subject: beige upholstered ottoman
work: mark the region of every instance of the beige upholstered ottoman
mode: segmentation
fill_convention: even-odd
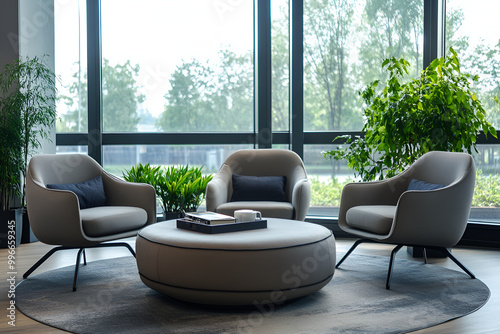
[[[137,263],[141,279],[148,286],[174,298],[195,303],[225,305],[248,305],[256,303],[279,303],[318,291],[330,281],[334,273],[336,257],[334,236],[330,230],[317,224],[282,219],[268,218],[268,228],[263,229],[216,234],[206,234],[177,228],[175,220],[150,225],[139,232],[136,242]]]

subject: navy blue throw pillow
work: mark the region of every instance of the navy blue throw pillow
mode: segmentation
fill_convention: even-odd
[[[429,183],[416,179],[412,179],[409,185],[407,190],[434,190],[439,189],[445,187],[445,185]]]
[[[286,202],[285,188],[286,180],[286,176],[249,176],[233,174],[232,176],[233,188],[233,192],[231,202],[242,201],[271,201]]]
[[[84,209],[93,207],[102,206],[106,205],[106,199],[103,187],[102,178],[100,175],[92,179],[81,183],[67,184],[47,184],[47,188],[51,189],[66,190],[74,192],[77,195],[80,206],[80,209]]]

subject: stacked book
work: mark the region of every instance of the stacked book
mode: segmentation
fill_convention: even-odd
[[[197,212],[185,213],[185,217],[183,220],[201,224],[210,225],[215,225],[228,224],[235,223],[235,219],[234,217],[218,213],[212,212],[206,211],[208,212]]]
[[[177,220],[177,228],[210,234],[242,231],[267,228],[267,220],[261,220],[257,221],[236,223],[235,218],[231,216],[213,212],[192,212],[190,213],[185,213],[185,217]]]

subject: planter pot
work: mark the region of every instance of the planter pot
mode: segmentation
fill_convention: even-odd
[[[408,246],[407,249],[407,253],[411,255],[414,258],[422,258],[423,256],[423,247],[417,246]],[[427,252],[427,258],[447,258],[447,255],[441,251],[434,249],[427,249],[426,254]],[[447,249],[450,251],[451,253],[451,249]]]
[[[163,220],[171,220],[181,218],[185,217],[183,212],[163,212]]]
[[[21,242],[22,244],[35,242],[38,241],[38,240],[33,233],[30,226],[28,214],[26,209],[17,209],[16,212],[16,223],[19,221],[22,225],[22,237]]]
[[[0,211],[0,248],[4,249],[13,246],[17,247],[21,243],[22,235],[22,223],[16,223],[16,210],[8,210],[6,211]],[[15,239],[9,240],[9,234],[13,236],[15,231]]]

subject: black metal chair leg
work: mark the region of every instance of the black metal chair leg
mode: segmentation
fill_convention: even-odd
[[[136,256],[136,255],[133,249],[128,243],[124,243],[124,245],[131,253],[135,258]]]
[[[78,273],[81,259],[83,254],[84,265],[88,264],[87,263],[86,258],[86,254],[85,249],[88,248],[116,247],[119,246],[127,248],[134,257],[136,257],[135,251],[133,249],[128,243],[124,242],[117,242],[113,243],[104,243],[95,245],[87,246],[84,248],[63,246],[59,246],[52,249],[48,252],[29,269],[23,276],[24,279],[28,278],[31,273],[32,273],[52,255],[56,252],[60,250],[79,249],[77,256],[75,270],[73,286],[73,291],[76,291],[77,285]]]
[[[52,255],[57,251],[66,249],[68,249],[62,246],[60,246],[52,249],[48,252],[30,268],[23,276],[24,279],[28,278],[30,274],[34,271],[44,262]]]
[[[423,255],[425,265],[426,264],[428,263],[427,252],[426,248],[424,246],[423,251]]]
[[[455,258],[447,248],[443,248],[442,251],[454,262],[465,272],[473,279],[475,279],[476,278],[474,274],[463,265],[459,260]]]
[[[388,274],[386,282],[386,289],[389,290],[390,288],[391,279],[394,261],[395,256],[398,251],[403,247],[403,245],[399,245],[395,247],[391,253],[390,261],[389,265]]]
[[[83,253],[82,251],[84,261],[84,265],[87,265],[86,257],[86,253],[84,248],[83,251]]]
[[[73,291],[76,291],[77,281],[78,277],[78,273],[79,269],[81,256],[82,252],[84,252],[85,249],[84,248],[80,248],[77,254],[75,269],[74,279],[73,286]]]
[[[338,268],[343,261],[352,253],[357,246],[364,242],[368,242],[371,240],[365,239],[359,239],[354,243],[348,251],[336,265],[335,268]]]

